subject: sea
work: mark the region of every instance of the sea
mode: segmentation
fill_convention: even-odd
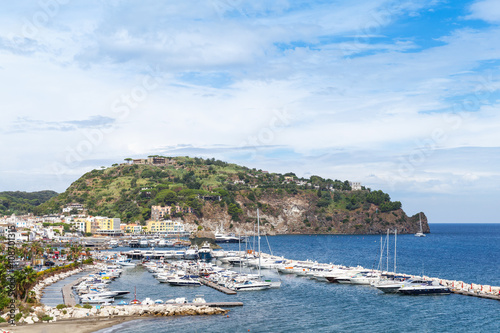
[[[279,275],[271,271],[262,270],[265,276],[282,279],[281,289],[240,292],[236,295],[227,295],[205,286],[197,287],[176,287],[158,283],[142,266],[126,269],[120,278],[111,283],[110,290],[131,290],[128,300],[133,299],[134,288],[140,301],[146,298],[166,300],[177,297],[185,297],[190,301],[200,294],[209,302],[241,301],[245,306],[232,308],[227,315],[182,317],[161,317],[136,320],[98,331],[99,333],[174,332],[415,332],[500,332],[500,301],[451,294],[438,296],[407,296],[395,294],[385,294],[373,287],[325,283],[293,275]],[[424,237],[397,235],[396,272],[420,275],[487,285],[500,286],[500,224],[430,224],[431,233]],[[386,236],[374,235],[286,235],[261,237],[261,251],[291,259],[305,260],[354,266],[360,265],[366,268],[378,268],[381,262],[384,268],[394,269],[394,233],[389,238],[389,262],[384,247],[384,256],[381,261],[381,243],[386,245]],[[254,244],[251,238],[246,245],[232,244],[222,245],[226,249],[236,250]]]

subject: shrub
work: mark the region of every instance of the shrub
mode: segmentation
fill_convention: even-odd
[[[88,304],[86,304],[82,306],[84,307],[82,308],[88,309],[92,309],[92,305]]]
[[[56,309],[60,309],[59,310],[67,307],[66,306],[65,304],[58,304],[56,307]]]
[[[83,307],[79,304],[77,304],[76,303],[75,308],[81,308]]]
[[[0,317],[0,323],[8,322],[3,318],[3,317]]]
[[[63,310],[62,312],[63,314],[67,314],[67,310]]]
[[[43,321],[48,321],[53,320],[53,317],[46,315],[44,316],[41,318],[39,318]]]
[[[17,323],[22,317],[23,316],[22,313],[17,313],[14,318],[14,319]]]

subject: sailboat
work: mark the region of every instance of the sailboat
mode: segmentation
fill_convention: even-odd
[[[271,282],[264,281],[256,279],[246,279],[243,281],[239,281],[232,285],[232,289],[238,291],[247,291],[262,290],[271,288]],[[260,226],[259,215],[259,211],[257,208],[257,214],[258,246],[259,261],[258,270],[258,277],[261,278],[261,262],[260,239]]]
[[[419,212],[419,219],[420,227],[420,231],[415,234],[416,237],[424,237],[426,236],[423,232],[421,219],[421,215]]]

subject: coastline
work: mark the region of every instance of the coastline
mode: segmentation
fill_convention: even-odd
[[[13,326],[0,326],[0,329],[6,330],[12,333],[69,333],[91,333],[120,324],[125,322],[147,318],[148,316],[141,317],[133,316],[119,316],[115,317],[106,318],[98,317],[94,317],[82,319],[78,319],[60,320],[56,322],[46,323],[38,323],[29,325]]]

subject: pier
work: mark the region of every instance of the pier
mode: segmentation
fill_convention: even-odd
[[[199,280],[202,284],[207,286],[224,293],[230,295],[234,295],[238,294],[234,291],[223,286],[221,286],[210,281],[204,278],[200,277]]]
[[[81,278],[73,282],[69,284],[68,284],[63,287],[62,288],[63,301],[66,306],[75,306],[77,303],[75,299],[75,297],[72,291],[73,286],[78,284],[86,278]]]
[[[243,302],[212,302],[208,303],[194,303],[180,304],[180,306],[185,305],[201,306],[216,307],[224,308],[225,307],[234,307],[243,306]]]

